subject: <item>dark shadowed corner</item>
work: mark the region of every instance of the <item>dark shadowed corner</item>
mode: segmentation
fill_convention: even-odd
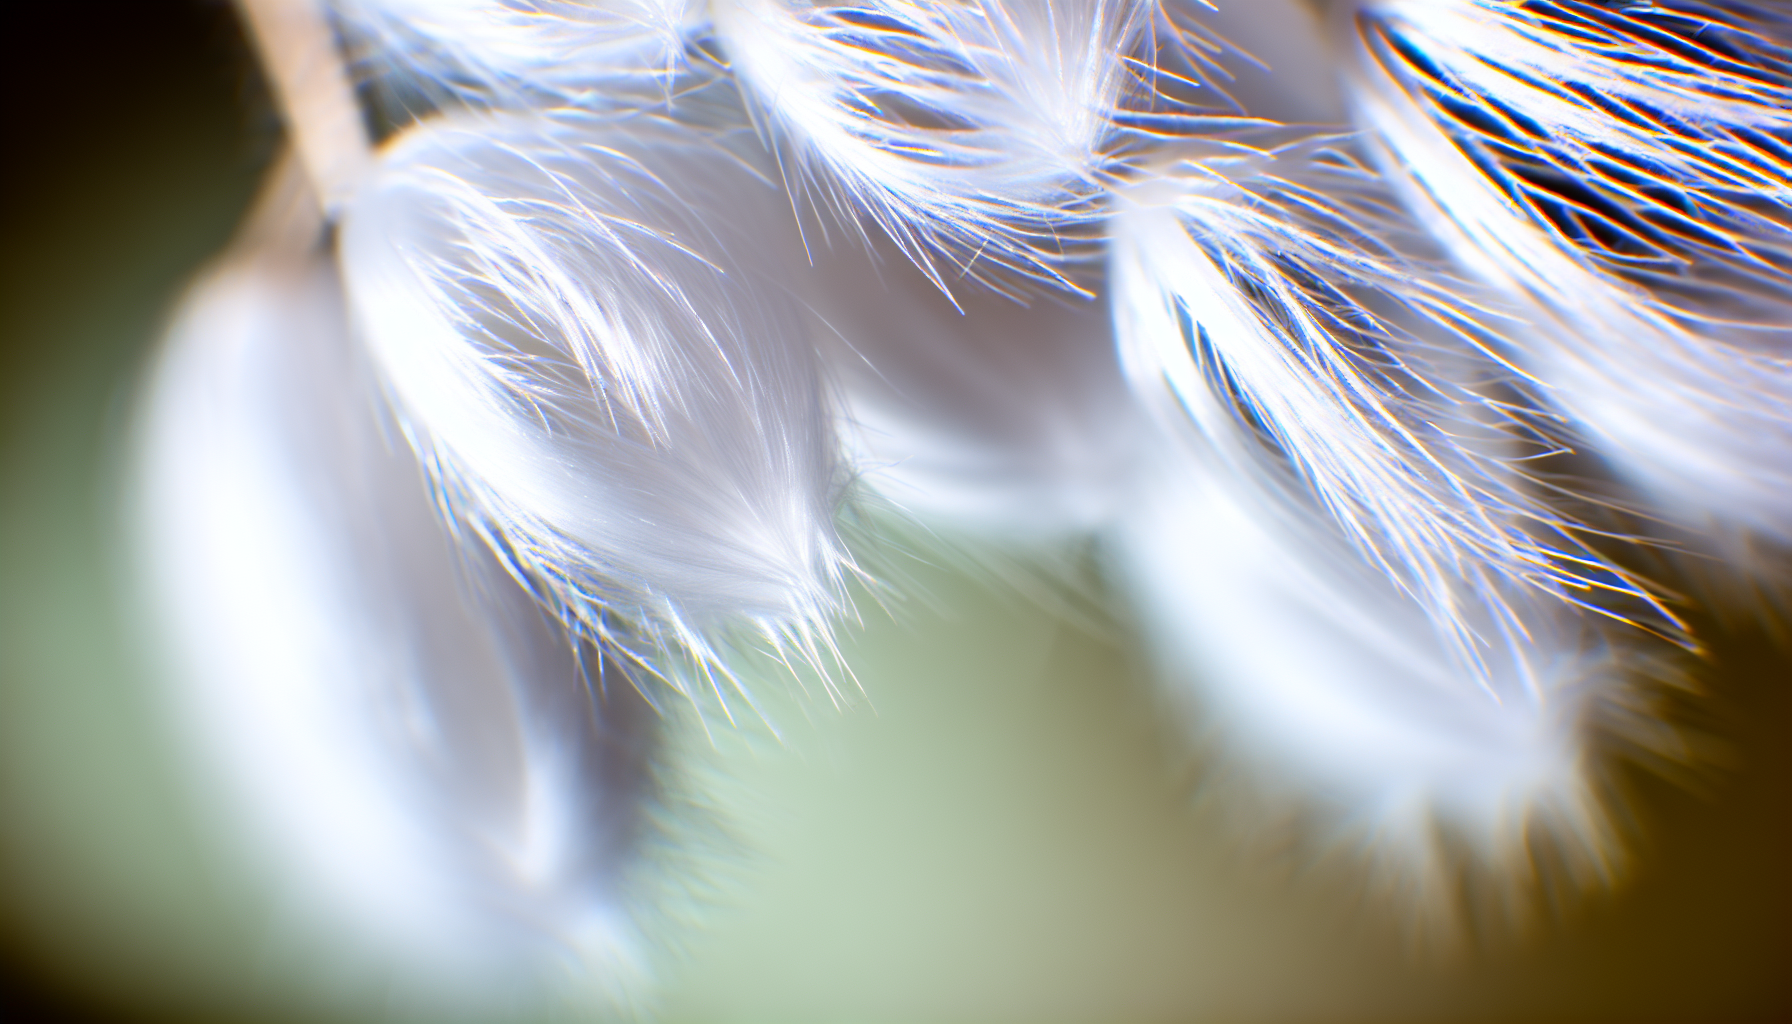
[[[8,144],[0,196],[0,441],[4,595],[0,601],[0,714],[5,733],[0,759],[0,1019],[23,1022],[204,1019],[211,1010],[181,1001],[182,966],[157,959],[156,925],[206,879],[187,849],[146,850],[136,879],[109,877],[93,868],[79,819],[99,806],[120,817],[179,822],[182,814],[165,753],[144,735],[142,697],[121,682],[133,671],[117,608],[113,452],[138,364],[182,282],[227,239],[273,142],[276,127],[225,0],[161,0],[151,3],[25,3],[8,10]],[[86,767],[43,754],[97,743],[115,760]]]

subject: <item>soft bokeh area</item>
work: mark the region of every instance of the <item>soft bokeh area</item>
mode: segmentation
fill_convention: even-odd
[[[1224,770],[1181,743],[1124,624],[1076,623],[964,563],[944,541],[909,530],[903,570],[924,596],[867,611],[844,654],[863,691],[842,709],[761,669],[781,742],[764,735],[721,741],[710,759],[729,801],[702,911],[668,959],[658,1017],[670,1021],[1104,1021],[1332,1020],[1771,1021],[1792,1015],[1792,655],[1749,621],[1718,631],[1703,695],[1682,701],[1685,721],[1711,739],[1706,765],[1666,779],[1622,767],[1637,845],[1628,880],[1614,893],[1561,894],[1522,930],[1492,925],[1447,950],[1414,936],[1345,850],[1322,856],[1280,828],[1281,808],[1223,809]],[[5,1020],[382,1020],[396,1011],[378,982],[317,967],[328,958],[282,926],[266,874],[233,858],[228,826],[197,797],[129,611],[120,505],[133,384],[178,289],[227,239],[273,150],[279,130],[226,4],[163,0],[135,5],[32,4],[13,14],[0,367],[0,980]]]

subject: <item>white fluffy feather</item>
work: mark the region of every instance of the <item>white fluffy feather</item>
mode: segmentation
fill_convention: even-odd
[[[776,188],[727,153],[723,137],[644,118],[618,123],[505,115],[428,123],[393,147],[349,214],[341,234],[345,274],[358,324],[453,515],[481,534],[570,621],[655,665],[681,649],[709,665],[719,634],[742,625],[776,642],[815,643],[838,606],[846,562],[832,523],[845,481],[807,327],[775,274],[802,256]]]
[[[1019,0],[819,2],[815,0],[719,0],[715,24],[743,90],[755,98],[786,158],[785,172],[794,188],[814,188],[841,210],[874,221],[943,289],[962,274],[1002,282],[998,268],[1052,283],[1065,283],[1066,257],[1087,253],[1091,224],[1100,214],[1114,110],[1128,82],[1124,52],[1152,6],[1143,0]]]
[[[1567,524],[1534,495],[1522,466],[1545,442],[1494,397],[1512,374],[1478,348],[1490,318],[1472,287],[1450,277],[1346,139],[1214,119],[1213,131],[1159,138],[1152,171],[1119,192],[1110,225],[1108,288],[1122,361],[1137,394],[1167,435],[1139,442],[1154,452],[1112,535],[1116,567],[1171,688],[1232,762],[1249,767],[1247,790],[1319,809],[1332,837],[1366,847],[1385,875],[1417,900],[1408,909],[1445,909],[1457,900],[1440,834],[1460,839],[1505,882],[1524,876],[1533,827],[1544,823],[1577,865],[1605,872],[1616,849],[1585,758],[1597,714],[1625,690],[1625,669],[1577,604],[1640,604],[1636,588],[1584,548]],[[1331,72],[1314,23],[1287,10],[1272,43],[1300,78]],[[1323,100],[1285,96],[1276,71],[1234,82],[1243,115],[1269,109],[1333,115]]]
[[[1246,791],[1316,810],[1322,838],[1369,851],[1386,879],[1412,901],[1401,909],[1448,916],[1461,896],[1445,837],[1458,840],[1505,885],[1530,877],[1533,843],[1553,839],[1576,869],[1609,876],[1617,850],[1589,757],[1589,743],[1602,706],[1626,685],[1623,667],[1573,608],[1528,588],[1506,595],[1507,614],[1469,604],[1461,616],[1489,637],[1482,686],[1461,672],[1452,645],[1419,606],[1340,538],[1325,520],[1194,449],[1171,442],[1113,537],[1117,568],[1177,702],[1231,763],[1247,769]]]
[[[402,89],[508,105],[541,102],[610,105],[630,96],[648,100],[663,98],[687,63],[686,47],[704,25],[701,0],[330,0],[366,74],[396,76]]]
[[[1521,431],[1476,391],[1496,369],[1451,330],[1467,322],[1448,289],[1360,232],[1365,225],[1396,223],[1371,204],[1344,205],[1365,183],[1342,154],[1295,147],[1187,165],[1180,181],[1165,175],[1111,221],[1110,282],[1123,364],[1146,403],[1183,414],[1207,440],[1225,471],[1289,493],[1305,491],[1359,551],[1424,608],[1471,678],[1489,673],[1481,657],[1500,641],[1484,634],[1483,615],[1500,617],[1514,588],[1527,587],[1575,600],[1588,585],[1636,591],[1575,541],[1570,527],[1526,492],[1516,459]]]
[[[1699,3],[1525,5],[1496,0],[1378,0],[1364,5],[1353,101],[1388,151],[1387,164],[1432,230],[1464,265],[1526,306],[1532,327],[1511,333],[1510,350],[1599,452],[1664,508],[1700,530],[1738,526],[1785,542],[1792,537],[1792,306],[1792,157],[1783,140],[1792,122],[1792,16],[1776,5]]]

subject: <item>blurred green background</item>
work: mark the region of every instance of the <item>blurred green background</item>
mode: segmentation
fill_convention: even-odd
[[[868,698],[852,709],[788,705],[786,745],[747,744],[722,756],[742,795],[735,828],[746,850],[716,908],[670,973],[661,1013],[671,1021],[1792,1020],[1792,663],[1764,637],[1742,626],[1718,638],[1708,691],[1687,713],[1728,744],[1733,765],[1689,789],[1626,773],[1641,842],[1633,878],[1618,892],[1579,899],[1530,932],[1452,957],[1417,957],[1346,865],[1267,856],[1191,800],[1198,783],[1124,636],[1095,636],[951,567],[943,554],[915,573],[932,598],[871,619],[847,650]],[[134,375],[180,285],[227,237],[277,139],[277,126],[224,3],[23,4],[11,11],[0,352],[0,976],[6,1020],[380,1020],[378,994],[319,1004],[269,936],[268,899],[230,866],[185,789],[119,597],[118,474]]]

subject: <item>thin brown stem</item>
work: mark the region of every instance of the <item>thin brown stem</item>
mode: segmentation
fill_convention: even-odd
[[[296,152],[327,215],[333,216],[358,185],[372,161],[371,142],[332,29],[319,0],[237,0],[248,29],[271,80]]]

